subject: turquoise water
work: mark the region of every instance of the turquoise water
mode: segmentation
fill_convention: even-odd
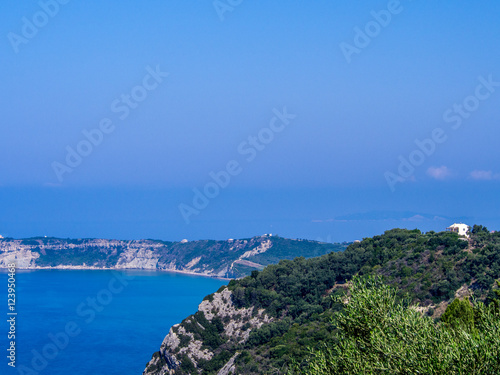
[[[39,270],[35,271],[18,271],[16,278],[16,310],[16,368],[10,368],[5,354],[9,347],[7,335],[9,330],[7,311],[7,273],[0,273],[0,289],[2,317],[0,327],[0,342],[2,353],[0,360],[0,374],[98,375],[103,374],[140,375],[153,354],[159,347],[170,327],[196,311],[203,297],[215,291],[228,282],[210,278],[155,271],[138,271]]]

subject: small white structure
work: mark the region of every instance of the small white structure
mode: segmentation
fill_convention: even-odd
[[[469,238],[468,232],[470,227],[468,225],[461,223],[455,223],[450,226],[451,227],[446,228],[447,231],[455,232],[456,233],[460,236],[464,236],[468,238]]]
[[[0,239],[1,239],[5,238],[1,235],[0,234]]]
[[[182,241],[181,239],[181,243],[186,243],[189,241],[187,239],[183,239]]]

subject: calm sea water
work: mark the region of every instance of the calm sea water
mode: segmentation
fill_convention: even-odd
[[[9,328],[7,312],[7,276],[5,272],[0,273],[1,318],[0,331],[0,374],[101,375],[140,375],[153,354],[159,347],[170,327],[196,311],[203,297],[215,291],[228,282],[210,278],[155,271],[91,271],[40,270],[36,271],[18,271],[16,276],[17,292],[16,309],[18,314],[16,318],[16,369],[9,367],[6,355],[9,345],[7,336]]]

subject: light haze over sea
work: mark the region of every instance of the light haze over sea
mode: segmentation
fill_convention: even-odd
[[[201,1],[170,0],[93,2],[43,0],[0,3],[0,62],[0,111],[2,115],[0,145],[0,235],[14,237],[42,236],[131,239],[154,238],[166,240],[239,238],[274,232],[284,237],[349,241],[378,234],[394,227],[442,230],[454,222],[476,223],[499,230],[500,178],[500,48],[500,2],[380,0],[362,1]],[[205,198],[194,203],[196,191],[203,192]]]

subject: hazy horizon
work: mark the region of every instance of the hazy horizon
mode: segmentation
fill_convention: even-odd
[[[438,231],[457,221],[499,229],[500,149],[497,144],[499,136],[500,71],[498,51],[500,3],[390,1],[290,3],[251,1],[164,2],[155,0],[140,4],[130,1],[100,4],[71,1],[44,0],[37,2],[0,4],[0,58],[2,62],[0,104],[3,116],[0,143],[0,235],[19,238],[36,236],[112,238],[123,239],[156,238],[165,240],[242,238],[272,232],[285,237],[340,242],[369,237],[395,227]]]

